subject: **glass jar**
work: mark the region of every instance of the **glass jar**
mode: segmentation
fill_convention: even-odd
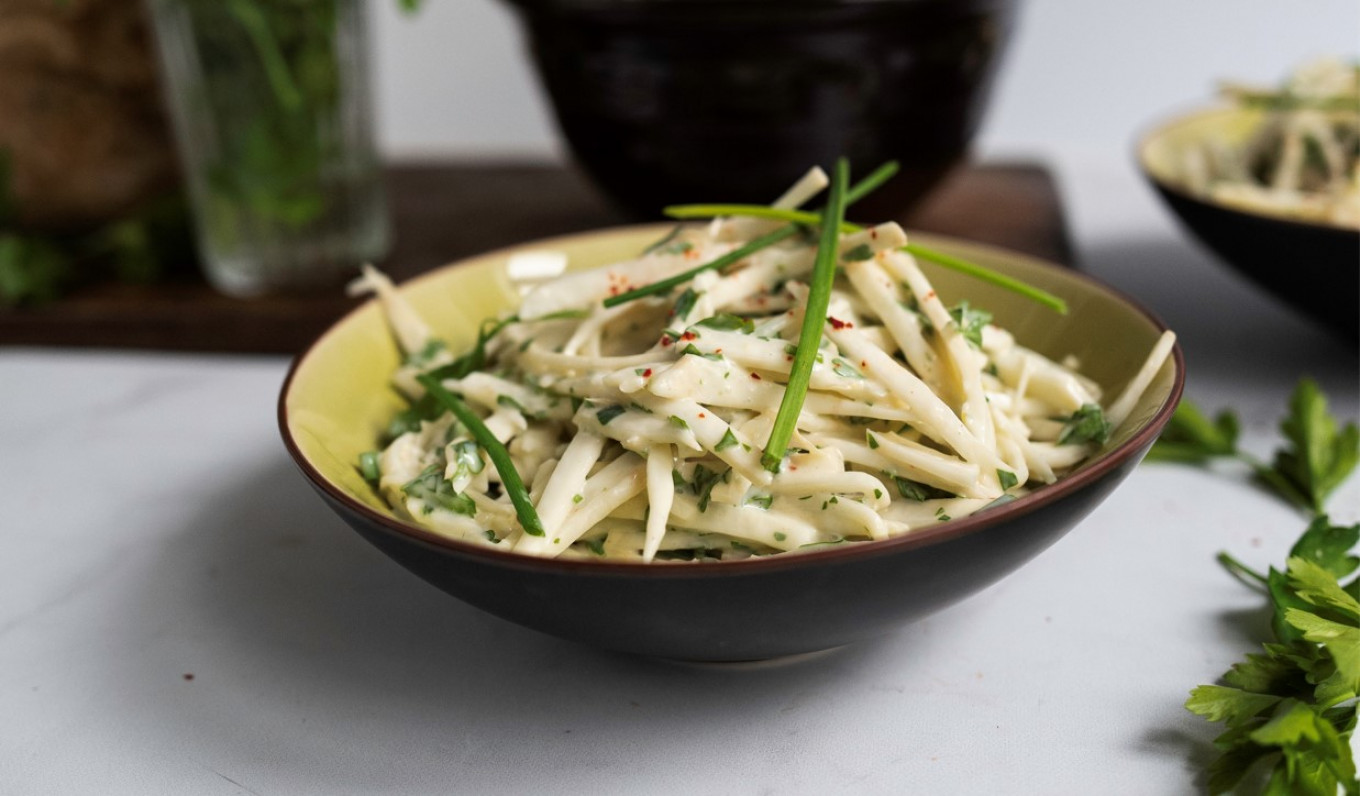
[[[284,3],[255,0],[151,0],[166,92],[173,119],[184,178],[193,206],[200,253],[208,281],[222,293],[243,297],[283,291],[331,288],[357,272],[358,265],[386,254],[389,234],[380,163],[374,148],[363,7],[358,0],[293,0]]]

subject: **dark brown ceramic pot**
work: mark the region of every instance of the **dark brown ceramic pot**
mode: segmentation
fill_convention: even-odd
[[[1014,18],[1015,0],[507,0],[519,10],[539,74],[575,159],[619,206],[638,217],[655,218],[665,204],[722,200],[769,203],[812,164],[828,166],[840,155],[848,155],[857,174],[891,159],[901,162],[903,174],[860,206],[866,217],[897,217],[962,160],[980,121]]]

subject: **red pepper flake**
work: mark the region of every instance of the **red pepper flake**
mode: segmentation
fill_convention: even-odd
[[[701,412],[702,413],[698,413],[697,417],[703,419],[701,418],[706,418],[706,414]]]
[[[839,330],[846,328],[853,328],[853,322],[842,321],[832,316],[828,316],[828,320],[834,329]]]
[[[645,378],[650,378],[653,373],[653,369],[648,368],[643,371],[642,376]]]
[[[866,361],[862,360],[861,359],[860,365],[861,369],[866,369],[867,371],[868,367]]]
[[[691,341],[697,338],[697,334],[690,331],[686,331],[681,335],[680,339],[684,341]]]
[[[192,673],[186,673],[182,675],[182,676],[185,681],[193,681],[196,676]]]
[[[790,464],[789,468],[792,472],[792,470],[797,470],[799,466],[791,464]]]
[[[795,358],[791,355],[787,355],[786,357],[786,361],[792,362]]]
[[[660,340],[660,344],[663,348],[671,345],[672,343],[671,337],[667,335],[663,335]]]
[[[750,375],[752,379],[759,380],[761,380],[761,376],[757,373],[753,372]]]
[[[936,297],[936,292],[933,290],[929,290],[925,296],[925,299],[928,300],[932,299]]]
[[[721,348],[716,348],[714,352],[716,354],[721,354],[723,349]]]

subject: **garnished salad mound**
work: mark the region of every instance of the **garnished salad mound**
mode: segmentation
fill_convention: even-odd
[[[1123,393],[1109,400],[1069,362],[1057,363],[1020,345],[979,306],[944,304],[917,263],[926,258],[1023,293],[1061,313],[1062,300],[975,265],[911,245],[895,222],[864,229],[844,222],[845,208],[893,174],[891,163],[851,187],[843,160],[832,178],[815,168],[771,206],[686,206],[667,210],[678,218],[713,217],[708,224],[682,224],[632,260],[527,285],[517,313],[485,321],[472,350],[456,354],[435,338],[382,274],[369,269],[354,287],[378,294],[405,359],[392,381],[411,405],[393,419],[382,448],[363,455],[358,466],[400,515],[447,537],[529,555],[634,561],[730,560],[889,538],[956,518],[1055,480],[1096,451],[1129,413],[1170,352],[1175,338],[1166,332]],[[827,205],[818,211],[797,210],[829,186]]]
[[[1183,170],[1190,190],[1219,202],[1245,210],[1275,214],[1303,221],[1360,229],[1360,65],[1328,57],[1300,67],[1278,88],[1260,88],[1231,83],[1222,86],[1222,96],[1242,107],[1263,109],[1267,116],[1243,146],[1229,146],[1217,141],[1189,153]]]

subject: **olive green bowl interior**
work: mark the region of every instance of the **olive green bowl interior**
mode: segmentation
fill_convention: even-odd
[[[374,447],[390,416],[404,404],[387,382],[399,359],[379,307],[371,302],[346,316],[296,361],[280,397],[279,418],[285,445],[321,498],[361,535],[402,566],[451,595],[512,622],[592,646],[647,656],[701,661],[747,661],[806,653],[871,639],[955,603],[1013,572],[1080,522],[1130,474],[1173,410],[1183,385],[1184,360],[1178,346],[1104,452],[1064,479],[1004,505],[887,540],[735,561],[664,564],[534,558],[454,540],[397,519],[357,471],[358,456]],[[989,311],[1023,343],[1057,359],[1074,356],[1111,397],[1138,371],[1163,329],[1156,319],[1084,275],[1001,250],[919,235],[917,241],[997,269],[1066,298],[1071,312],[1064,317],[1011,293],[923,264],[949,304],[964,298]],[[480,256],[431,273],[401,286],[404,295],[454,349],[471,345],[481,320],[509,308],[515,295],[504,268],[511,253],[533,249],[564,252],[577,269],[628,259],[669,230],[668,225],[621,228],[552,239]]]
[[[1180,115],[1156,127],[1141,139],[1137,153],[1141,166],[1148,176],[1161,183],[1186,190],[1181,174],[1185,156],[1188,151],[1204,146],[1209,140],[1233,148],[1244,145],[1266,117],[1261,110],[1233,107],[1217,107]]]
[[[283,423],[304,459],[330,484],[379,513],[397,518],[355,468],[360,453],[374,449],[391,416],[406,405],[387,380],[399,364],[399,354],[378,303],[371,301],[345,317],[315,343],[296,364],[283,398]],[[1003,250],[914,233],[912,241],[963,257],[1019,278],[1064,298],[1070,307],[1065,317],[1009,292],[924,262],[923,267],[947,305],[962,299],[988,311],[1023,344],[1057,360],[1075,355],[1085,373],[1113,396],[1136,373],[1161,331],[1159,324],[1106,287],[1070,271]],[[485,254],[437,270],[401,285],[402,294],[455,352],[471,345],[482,320],[513,308],[516,294],[504,266],[514,252],[548,250],[566,253],[573,271],[631,258],[670,229],[665,224],[636,226],[561,237]],[[1144,425],[1167,403],[1174,383],[1174,362],[1167,363],[1128,419],[1116,432],[1107,450],[1115,449]]]

